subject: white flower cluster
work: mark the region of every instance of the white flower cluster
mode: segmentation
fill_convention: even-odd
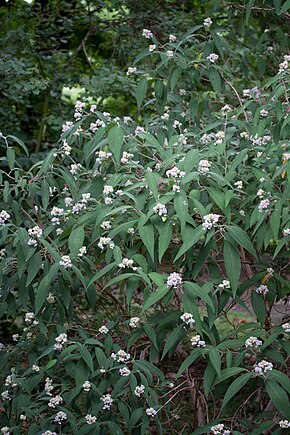
[[[265,285],[260,285],[255,291],[260,294],[265,296],[268,292],[269,290],[267,286]]]
[[[91,388],[91,383],[89,381],[85,381],[83,385],[81,386],[83,386],[83,390],[86,392],[89,392]]]
[[[150,407],[151,408],[147,408],[145,412],[146,412],[146,414],[150,417],[155,417],[157,413],[157,412],[154,408]]]
[[[156,206],[153,207],[153,211],[160,216],[166,216],[168,212],[167,209],[164,204],[158,203],[157,202]]]
[[[102,163],[101,162],[106,160],[110,158],[111,156],[112,158],[112,153],[103,151],[100,151],[96,152],[96,157],[97,155],[96,162],[98,164]]]
[[[173,58],[174,56],[174,52],[172,50],[168,50],[167,49],[166,54],[168,58]]]
[[[38,226],[37,225],[32,228],[29,228],[28,231],[30,238],[28,242],[28,245],[32,246],[36,246],[37,244],[37,239],[41,237],[43,233],[42,229]]]
[[[214,214],[210,213],[212,214],[205,215],[203,218],[203,222],[202,226],[204,230],[210,230],[213,226],[217,224],[219,219],[221,218],[221,215]]]
[[[48,396],[52,396],[51,390],[52,391],[54,387],[52,385],[52,379],[51,379],[48,377],[47,376],[44,388],[45,391]]]
[[[56,395],[56,396],[51,398],[48,404],[48,406],[52,408],[56,408],[57,406],[62,404],[63,402],[63,400],[61,396],[60,395]]]
[[[176,42],[177,38],[175,35],[171,34],[169,36],[169,42],[173,43]]]
[[[63,421],[67,420],[67,414],[64,412],[63,411],[59,411],[56,415],[54,419],[54,422],[59,423],[57,424],[62,424]]]
[[[1,434],[4,435],[10,435],[9,427],[7,426],[5,426],[1,428]]]
[[[185,176],[185,172],[180,170],[180,169],[175,166],[173,168],[166,171],[166,176],[169,178],[183,178]]]
[[[209,28],[212,24],[213,23],[210,17],[206,18],[203,22],[203,24],[205,28]]]
[[[2,392],[1,395],[2,400],[5,401],[7,400],[8,401],[11,399],[9,393],[9,392],[10,391],[6,390]]]
[[[232,111],[231,105],[230,107],[227,103],[226,105],[221,108],[221,112],[223,116],[227,116],[227,114],[231,111]]]
[[[258,374],[264,374],[273,369],[273,365],[272,363],[265,360],[263,360],[259,362],[259,363],[255,365],[254,372]]]
[[[145,391],[145,387],[142,383],[140,386],[136,386],[135,390],[134,391],[134,395],[138,397],[141,397],[142,393],[143,395]]]
[[[132,74],[138,73],[137,72],[137,68],[135,67],[128,67],[128,69],[126,73],[128,76]]]
[[[151,30],[147,29],[143,29],[142,33],[142,37],[143,36],[147,39],[151,39],[153,36],[153,34]]]
[[[194,321],[193,317],[191,313],[184,313],[184,314],[180,316],[180,319],[185,323],[188,325],[195,324],[195,319]]]
[[[109,331],[109,329],[104,325],[99,328],[99,332],[103,334],[107,334]]]
[[[279,72],[277,73],[281,73],[287,70],[288,68],[289,70],[290,64],[290,55],[284,55],[283,62],[279,64]]]
[[[71,164],[70,167],[70,172],[72,175],[76,175],[78,171],[81,167],[81,164],[77,163],[79,164]]]
[[[82,246],[79,250],[78,255],[77,253],[78,257],[83,257],[83,254],[84,256],[87,252],[87,250],[86,246]]]
[[[122,155],[121,160],[120,160],[122,164],[127,164],[131,161],[134,156],[134,154],[126,152],[125,150]]]
[[[269,112],[267,110],[263,109],[261,110],[260,111],[260,115],[263,117],[267,117],[267,116]]]
[[[113,402],[113,400],[110,394],[107,394],[103,395],[100,399],[102,402],[103,400],[103,409],[106,410],[110,410]]]
[[[153,52],[156,48],[156,44],[153,44],[149,45],[149,49],[148,47],[149,52]]]
[[[90,123],[90,125],[89,130],[93,132],[95,132],[100,128],[104,128],[106,127],[106,123],[103,121],[99,119],[97,119],[95,123]]]
[[[236,188],[242,190],[243,188],[243,181],[240,180],[236,182],[235,181],[234,185]]]
[[[51,215],[52,217],[51,221],[52,225],[60,225],[60,219],[61,217],[65,218],[67,214],[67,213],[63,208],[53,207],[51,211]]]
[[[117,267],[122,268],[130,268],[134,271],[138,270],[137,269],[137,267],[133,266],[134,262],[132,259],[125,258],[121,260],[123,261],[117,265],[119,266]]]
[[[53,432],[49,430],[46,431],[41,434],[44,435],[57,435],[57,433],[55,432]]]
[[[170,273],[169,278],[168,276],[167,281],[166,283],[167,287],[171,287],[176,288],[180,285],[182,284],[182,278],[180,273],[172,272],[174,273]]]
[[[35,314],[33,312],[29,312],[25,314],[25,318],[24,320],[26,324],[30,324],[34,321],[35,317]]]
[[[62,256],[60,262],[59,260],[59,265],[64,267],[65,269],[70,268],[72,267],[72,263],[70,257],[71,256],[66,255],[64,256]]]
[[[131,319],[130,317],[129,325],[132,329],[133,327],[133,329],[138,327],[140,322],[140,318],[138,317],[132,317]]]
[[[269,199],[265,199],[261,201],[260,202],[258,206],[259,213],[260,212],[264,212],[262,211],[268,209],[268,208],[270,204],[270,200]]]
[[[62,131],[63,133],[70,130],[73,125],[73,122],[69,121],[66,121],[68,122],[64,122],[66,123],[62,125]]]
[[[5,225],[6,221],[10,218],[10,214],[8,213],[4,210],[3,209],[0,213],[0,226],[1,226]]]
[[[211,433],[214,435],[230,435],[230,430],[228,430],[224,429],[225,425],[222,423],[215,425],[211,427]]]
[[[287,228],[283,230],[283,236],[286,237],[290,235],[290,228]]]
[[[65,138],[63,141],[63,144],[61,148],[61,155],[64,156],[69,156],[72,149],[68,144]]]
[[[224,288],[229,289],[230,287],[230,281],[228,280],[223,280],[222,283],[221,282],[218,286],[218,288],[221,290],[226,289]]]
[[[225,138],[225,132],[223,131],[218,131],[215,135],[215,145],[218,145],[223,143]]]
[[[251,337],[248,338],[245,342],[245,346],[249,348],[257,348],[257,347],[262,345],[263,344],[261,340],[260,340],[256,337],[251,336]]]
[[[90,425],[96,422],[97,420],[96,416],[92,416],[91,414],[87,414],[85,417],[86,423]]]
[[[126,367],[122,368],[119,369],[119,373],[122,377],[126,377],[130,375],[131,371]]]
[[[61,351],[63,347],[63,346],[67,341],[67,334],[65,333],[61,333],[60,335],[55,338],[56,345],[55,343],[54,348],[54,349],[58,351]]]
[[[207,55],[207,58],[206,58],[209,62],[214,63],[218,60],[219,57],[220,56],[215,53],[211,53],[208,57]]]
[[[288,152],[289,153],[284,153],[283,156],[283,160],[287,160],[286,161],[290,160],[290,153]]]
[[[208,173],[210,169],[211,165],[211,163],[207,160],[202,160],[199,162],[198,171],[199,173],[203,174],[203,175]]]
[[[243,97],[255,98],[259,99],[261,97],[261,93],[259,89],[256,87],[255,87],[251,89],[244,89],[243,92]]]
[[[192,346],[197,347],[205,347],[205,341],[201,340],[201,339],[200,335],[195,335],[195,336],[191,338],[191,342]]]
[[[14,368],[12,372],[12,368],[11,370],[11,375],[8,375],[5,380],[5,386],[9,386],[16,387],[17,385],[17,383],[15,381],[15,372],[14,374],[15,369]]]
[[[263,137],[259,137],[257,133],[255,136],[253,136],[251,135],[249,139],[255,145],[260,145],[258,146],[265,145],[272,140],[270,135],[264,135]]]
[[[126,362],[131,359],[131,355],[130,354],[125,352],[124,350],[120,349],[117,353],[113,353],[111,354],[111,358],[118,362]]]
[[[105,246],[107,246],[111,249],[113,249],[115,246],[114,242],[109,238],[105,237],[101,237],[98,243],[98,247],[103,250]]]
[[[109,221],[104,221],[100,226],[101,228],[107,231],[111,229],[112,227],[111,222]]]
[[[290,333],[290,323],[286,323],[282,325],[282,327],[285,333]]]
[[[282,428],[290,428],[290,422],[287,420],[282,420],[280,421],[279,422],[279,426]]]

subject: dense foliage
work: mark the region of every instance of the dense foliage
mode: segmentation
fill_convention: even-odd
[[[160,35],[148,25],[134,37],[143,48],[123,70],[122,79],[127,86],[118,94],[119,102],[129,100],[116,115],[108,112],[100,90],[76,103],[71,118],[64,119],[60,139],[37,159],[13,130],[2,133],[0,232],[1,236],[1,329],[3,333],[0,356],[2,386],[0,424],[2,434],[142,434],[146,433],[223,434],[281,434],[290,427],[289,333],[290,323],[286,315],[275,317],[274,310],[289,293],[290,191],[289,91],[290,57],[287,51],[287,35],[281,27],[254,30],[260,18],[260,8],[251,1],[234,5],[211,1],[212,16],[204,15],[182,36],[174,32]],[[279,2],[268,11],[269,23],[288,18],[289,1]],[[61,64],[56,58],[45,64],[60,87],[74,83],[62,83]]]

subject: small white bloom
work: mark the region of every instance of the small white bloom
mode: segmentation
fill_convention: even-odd
[[[154,44],[150,45],[149,46],[149,52],[152,52],[156,49],[156,45]]]
[[[191,338],[191,342],[192,346],[201,347],[205,347],[205,341],[201,340],[201,339],[200,335],[195,335],[195,336]]]
[[[85,416],[86,423],[90,425],[96,422],[97,421],[97,417],[95,416],[91,416],[93,415],[89,414]]]
[[[194,321],[193,317],[191,313],[184,313],[184,314],[180,316],[180,319],[185,323],[188,325],[195,324],[195,319]]]
[[[263,117],[267,117],[267,116],[269,112],[267,110],[263,109],[260,111],[260,115]]]
[[[4,435],[10,435],[10,431],[8,426],[5,426],[1,428],[1,434]]]
[[[136,387],[134,391],[134,395],[138,397],[142,397],[141,396],[145,391],[145,387],[142,383],[141,385]]]
[[[138,317],[132,317],[131,319],[130,317],[129,325],[132,329],[133,327],[133,329],[138,327],[140,322],[140,318]]]
[[[285,333],[290,333],[290,323],[286,323],[282,325],[282,327]]]
[[[89,381],[85,381],[83,385],[83,388],[85,392],[89,392],[91,388],[91,383]]]
[[[25,323],[29,324],[33,323],[32,322],[35,318],[35,314],[32,312],[28,312],[27,314],[26,312],[25,319]]]
[[[62,404],[63,402],[63,400],[61,396],[60,395],[56,395],[56,396],[51,398],[48,404],[48,406],[52,408],[56,408],[57,406]]]
[[[61,411],[59,411],[56,415],[54,419],[54,422],[59,423],[57,424],[61,424],[63,421],[67,420],[67,414],[65,412]]]
[[[180,192],[180,186],[178,184],[174,184],[172,187],[172,191],[178,193]]]
[[[154,408],[150,407],[151,408],[147,408],[145,412],[146,412],[147,415],[151,417],[155,417],[157,413],[157,412]]]
[[[126,367],[122,368],[119,369],[119,373],[122,377],[126,377],[130,375],[131,371]]]
[[[121,349],[116,353],[113,353],[111,354],[111,358],[118,362],[126,362],[131,359],[131,355],[128,353],[127,353]]]
[[[206,58],[209,62],[214,63],[218,60],[219,57],[220,56],[215,53],[211,53],[208,57],[207,55],[207,58]]]
[[[290,227],[283,230],[283,236],[286,237],[290,235]]]
[[[10,400],[10,397],[9,392],[10,391],[6,390],[2,392],[1,395],[2,400],[4,401],[8,400],[6,401]]]
[[[205,28],[209,28],[212,24],[212,21],[210,17],[206,18],[203,22],[203,24]]]
[[[79,250],[78,256],[81,257],[85,254],[87,253],[87,249],[86,246],[82,246]]]
[[[120,160],[122,164],[127,164],[131,161],[134,156],[135,155],[127,152],[125,150],[122,155],[121,160]]]
[[[269,290],[267,286],[265,285],[260,285],[255,291],[260,294],[264,295],[265,296],[268,292]]]
[[[114,191],[113,187],[109,185],[104,185],[103,192],[103,194],[107,195],[113,193]]]
[[[65,269],[70,268],[72,267],[72,263],[70,257],[67,255],[63,256],[62,255],[60,262],[59,260],[59,265],[64,267]]]
[[[16,342],[19,340],[20,335],[17,333],[18,334],[14,334],[12,335],[12,339],[15,343]]]
[[[268,208],[270,204],[270,200],[268,199],[267,199],[260,201],[260,202],[258,206],[259,213],[260,212],[264,212],[262,211],[268,209]]]
[[[153,207],[153,211],[160,216],[166,216],[168,212],[166,206],[164,204],[158,203],[157,202],[156,206]]]
[[[252,337],[250,337],[245,341],[245,345],[246,347],[255,348],[262,345],[263,344],[261,340],[260,340],[256,337],[250,336]]]
[[[174,43],[172,42],[176,42],[177,38],[175,35],[171,34],[169,36],[169,42]]]
[[[39,372],[40,371],[40,367],[36,365],[33,365],[32,368],[33,371]]]
[[[180,273],[172,272],[167,279],[167,287],[169,287],[173,286],[173,288],[177,288],[178,286],[182,284],[182,278]]]
[[[236,182],[233,184],[237,187],[235,188],[242,190],[243,188],[243,181],[240,180]]]
[[[265,374],[273,369],[273,365],[272,363],[265,360],[261,360],[258,364],[255,365],[254,372],[261,375]]]
[[[205,215],[203,218],[203,222],[202,226],[204,230],[209,230],[218,223],[218,222],[221,217],[221,215],[214,214],[210,213],[212,214]]]
[[[102,334],[107,334],[109,331],[109,329],[104,325],[99,328],[99,332]]]
[[[6,221],[11,217],[9,213],[8,213],[4,210],[3,209],[0,213],[0,226],[5,225]]]
[[[279,426],[282,428],[290,428],[290,423],[289,421],[285,419],[286,420],[280,420],[279,422]]]
[[[111,249],[113,249],[115,245],[113,241],[109,238],[105,237],[101,237],[98,243],[98,247],[103,250],[105,246],[107,246]]]
[[[174,56],[174,52],[172,50],[168,50],[167,49],[166,54],[168,58],[173,58]]]
[[[180,170],[180,169],[175,166],[174,167],[166,171],[166,176],[169,178],[183,178],[185,176],[185,172]]]
[[[198,170],[201,174],[205,174],[209,172],[211,165],[211,163],[207,160],[201,160],[199,163]]]
[[[147,29],[143,29],[142,33],[142,37],[143,36],[147,39],[151,39],[153,36],[153,34],[151,30]]]
[[[100,399],[102,402],[103,400],[103,409],[106,410],[110,410],[113,402],[113,400],[110,394],[107,394],[103,395]]]

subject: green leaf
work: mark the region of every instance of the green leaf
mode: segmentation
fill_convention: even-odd
[[[208,396],[214,381],[216,376],[216,371],[213,367],[211,363],[209,363],[204,373],[203,378],[203,386],[206,399]]]
[[[218,206],[222,212],[224,212],[225,206],[225,197],[224,192],[218,189],[209,187],[207,189],[209,194],[213,200]]]
[[[81,357],[87,365],[91,371],[92,373],[93,371],[93,363],[92,358],[89,351],[87,349],[83,344],[79,343],[77,343],[80,353]]]
[[[16,137],[17,136],[11,135],[7,135],[7,138],[11,138],[12,139],[16,142],[22,147],[28,157],[29,154],[28,150],[27,148],[23,141]]]
[[[42,262],[42,259],[40,253],[37,252],[31,257],[28,263],[28,269],[27,267],[28,273],[27,277],[26,286],[27,286],[31,283],[40,270]]]
[[[78,227],[72,230],[69,237],[69,248],[71,253],[75,256],[79,253],[79,250],[83,245],[85,235],[84,228],[81,226]]]
[[[125,280],[134,276],[138,276],[140,279],[140,275],[139,275],[136,273],[124,273],[110,280],[104,287],[104,289],[105,289],[121,281]]]
[[[50,269],[47,275],[43,278],[38,287],[36,290],[35,297],[35,313],[37,314],[40,310],[46,299],[50,290],[50,285],[51,281],[55,278],[58,272],[59,268],[59,263],[55,263]]]
[[[248,24],[251,13],[253,6],[254,6],[255,0],[248,0],[246,11],[246,25]]]
[[[261,295],[260,295],[253,290],[251,294],[251,301],[253,309],[257,318],[257,319],[262,326],[264,325],[266,317],[266,312],[265,303]]]
[[[161,262],[161,261],[172,239],[172,225],[169,221],[162,226],[162,231],[159,236],[158,241],[158,260],[160,264]]]
[[[266,390],[269,396],[277,410],[284,416],[289,419],[290,419],[290,405],[289,398],[287,394],[283,388],[276,382],[268,379],[265,383]]]
[[[257,261],[257,255],[252,243],[249,237],[245,231],[241,228],[236,226],[230,225],[232,226],[226,226],[226,229],[231,237],[237,242],[237,244],[242,246],[250,253],[254,256]]]
[[[233,381],[233,382],[228,389],[226,393],[223,401],[222,408],[223,409],[227,404],[241,389],[249,380],[252,376],[254,374],[250,373],[245,373]]]
[[[148,87],[148,83],[147,78],[143,78],[139,83],[137,86],[136,91],[136,98],[138,110],[140,110],[142,103],[146,95]]]
[[[210,309],[211,308],[214,312],[215,310],[213,302],[208,293],[204,287],[199,287],[196,283],[188,282],[184,282],[184,287],[187,292],[193,296],[199,298],[204,302],[209,305]]]
[[[146,311],[149,308],[154,304],[159,301],[169,292],[169,288],[165,285],[162,287],[160,287],[151,294],[145,302],[143,306],[142,312]]]
[[[96,273],[90,281],[87,286],[87,288],[91,286],[94,282],[98,280],[103,276],[110,272],[116,265],[115,262],[106,266]]]
[[[276,381],[287,391],[290,396],[290,380],[288,376],[284,373],[280,371],[273,369],[268,374],[269,379],[273,378]]]
[[[159,177],[158,174],[154,173],[155,172],[146,171],[145,178],[148,184],[149,188],[152,192],[155,199],[157,200],[158,198],[158,188],[157,181]]]
[[[116,125],[110,129],[110,130],[108,134],[108,143],[111,150],[118,164],[120,162],[121,152],[122,145],[124,140],[124,134],[123,130],[120,126]]]
[[[212,365],[214,368],[218,376],[219,378],[221,374],[221,357],[219,351],[215,348],[210,346],[208,354]]]
[[[289,10],[290,8],[290,0],[286,0],[284,4],[282,6],[280,10],[279,15]]]
[[[195,349],[185,360],[181,365],[176,376],[177,379],[178,377],[200,356],[202,352],[201,349],[197,348],[199,349]]]
[[[186,223],[186,219],[188,212],[188,205],[186,196],[184,191],[175,194],[174,199],[174,207],[178,217],[180,221],[181,231],[182,233],[183,231]]]
[[[222,92],[221,91],[221,77],[217,69],[213,67],[210,67],[208,73],[209,79],[211,83],[214,90],[215,91],[218,93]]]
[[[186,331],[183,324],[182,324],[173,330],[167,339],[165,345],[162,356],[162,360],[166,354],[167,353],[172,349],[174,350],[176,347],[181,341],[186,334]]]
[[[144,223],[147,219],[145,215],[141,215],[138,222],[138,230],[141,238],[151,257],[152,261],[154,261],[154,246],[155,242],[154,235],[154,228],[152,224],[150,222],[144,225]]]
[[[233,296],[235,297],[237,290],[240,275],[241,271],[241,265],[239,253],[234,245],[225,240],[224,243],[224,249],[223,249],[225,269],[226,269],[227,275],[230,281],[231,287],[232,293],[233,291]]]
[[[238,367],[230,367],[221,371],[221,373],[220,377],[215,380],[214,385],[216,385],[222,382],[223,382],[229,378],[238,374],[244,371],[245,371],[245,369]]]
[[[150,339],[154,345],[157,350],[159,350],[157,342],[157,339],[156,334],[153,328],[147,323],[144,324],[144,329],[147,335]]]
[[[186,238],[186,240],[183,244],[183,245],[178,252],[174,260],[174,262],[178,259],[193,246],[197,243],[200,238],[205,234],[205,230],[203,228],[201,224],[200,226],[196,228],[191,230],[190,235],[189,234]]]
[[[15,152],[13,148],[12,149],[11,147],[7,148],[6,156],[7,154],[7,159],[9,166],[10,170],[12,170],[14,166],[15,160]]]

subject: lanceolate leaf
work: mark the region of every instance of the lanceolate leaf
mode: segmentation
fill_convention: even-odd
[[[183,244],[183,245],[178,252],[174,260],[174,262],[177,260],[184,254],[193,246],[197,243],[200,238],[205,234],[205,230],[203,228],[201,224],[200,226],[192,230],[190,234],[186,239]]]
[[[154,246],[155,242],[154,235],[154,228],[151,222],[149,222],[144,225],[144,223],[146,220],[146,216],[142,215],[139,220],[138,223],[138,230],[141,238],[150,255],[152,259],[153,262],[154,260]]]
[[[232,291],[234,296],[236,295],[238,283],[241,271],[241,265],[239,253],[234,245],[230,243],[225,240],[224,243],[224,251],[223,249],[225,267],[227,274],[228,277],[230,281]]]
[[[232,225],[230,226],[226,226],[226,229],[231,237],[237,242],[237,244],[242,246],[249,252],[257,259],[257,255],[253,245],[249,237],[245,231],[242,228],[237,226]],[[225,237],[226,239],[226,234]]]
[[[227,404],[241,389],[250,379],[253,375],[252,373],[245,373],[233,381],[233,382],[228,389],[226,393],[223,401],[222,408],[223,409]]]
[[[115,158],[118,163],[120,162],[121,152],[121,150],[124,138],[124,134],[123,130],[120,126],[116,125],[111,128],[111,129],[108,134],[108,143],[111,150]]]

